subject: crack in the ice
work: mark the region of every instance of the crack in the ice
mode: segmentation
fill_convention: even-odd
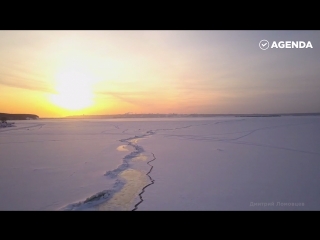
[[[269,129],[279,128],[291,126],[302,125],[309,124],[311,123],[301,123],[297,124],[287,124],[283,125],[271,126],[255,129],[242,136],[232,139],[228,139],[231,141],[231,140],[233,141],[238,140],[247,136],[250,135],[255,132],[264,130]]]
[[[23,127],[19,127],[13,126],[14,128],[7,129],[7,128],[2,130],[2,128],[0,132],[0,133],[10,131],[16,130],[29,129],[34,128],[40,126],[41,126],[39,129],[44,125],[46,124],[35,124],[37,125]]]
[[[115,169],[111,171],[107,171],[105,174],[105,176],[110,176],[108,177],[114,178],[118,176],[118,174],[129,168],[129,161],[143,152],[144,152],[144,149],[140,146],[131,142],[131,140],[139,139],[153,134],[155,133],[151,131],[148,131],[147,134],[139,135],[141,136],[136,136],[125,139],[122,139],[118,141],[127,143],[127,145],[131,146],[136,150],[127,155],[123,158],[123,163],[120,165]]]
[[[151,185],[154,184],[155,180],[150,176],[150,174],[153,168],[153,167],[154,166],[149,163],[153,161],[157,159],[156,158],[154,154],[152,152],[153,157],[154,158],[146,163],[151,166],[151,167],[147,174],[146,174],[149,178],[151,182],[143,187],[141,192],[139,193],[140,201],[136,204],[135,205],[133,210],[131,211],[134,211],[138,209],[138,205],[139,205],[144,201],[142,197],[142,195],[145,191],[146,188]]]
[[[119,126],[115,125],[111,125],[117,129],[119,129]]]
[[[127,143],[127,145],[132,146],[135,150],[123,158],[123,163],[115,169],[111,171],[107,171],[104,175],[113,178],[117,177],[120,173],[129,168],[129,161],[143,152],[145,150],[140,146],[131,141],[133,140],[140,139],[148,136],[156,134],[157,131],[177,130],[179,129],[188,128],[194,126],[204,125],[208,125],[209,123],[205,124],[189,125],[187,126],[174,128],[172,129],[163,129],[149,130],[144,134],[137,136],[138,135],[125,139],[121,139],[118,141]],[[94,207],[102,203],[104,203],[110,200],[116,192],[120,191],[125,184],[126,183],[118,178],[111,189],[110,189],[99,192],[89,197],[83,201],[76,203],[70,204],[63,208],[63,210],[80,210],[87,207]],[[147,187],[154,184],[155,180],[149,175],[153,169],[153,165],[149,164],[157,158],[155,156],[152,152],[153,159],[147,162],[150,168],[147,174],[146,174],[149,178],[151,182],[143,187],[140,193],[139,192],[140,201],[134,205],[133,211],[137,210],[139,205],[144,201],[142,195]],[[122,131],[125,132],[126,130]]]
[[[125,184],[125,182],[117,179],[115,183],[113,185],[112,189],[104,190],[93,195],[87,198],[83,201],[82,201],[75,203],[70,204],[60,209],[61,210],[69,211],[76,210],[82,210],[88,208],[93,208],[111,199],[115,193],[121,190]]]
[[[283,147],[274,146],[265,144],[261,144],[249,142],[241,141],[232,141],[226,140],[225,143],[235,144],[239,144],[253,146],[263,147],[268,148],[284,150],[297,152],[311,154],[319,155],[320,153],[316,152],[302,150],[289,148]]]

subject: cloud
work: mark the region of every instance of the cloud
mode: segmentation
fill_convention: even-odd
[[[0,76],[0,85],[3,85],[15,88],[25,89],[27,90],[44,92],[49,93],[56,93],[56,91],[49,87],[45,82],[41,81],[32,80],[19,77],[15,77],[13,76],[9,78],[4,78]]]

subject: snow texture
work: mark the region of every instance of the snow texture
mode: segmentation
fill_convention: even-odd
[[[287,117],[226,117],[204,118],[80,120],[58,120],[16,121],[13,128],[0,128],[0,210],[182,210],[320,210],[320,192],[318,186],[320,179],[320,118],[316,116]]]

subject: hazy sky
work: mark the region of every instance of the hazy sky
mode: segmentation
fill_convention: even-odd
[[[59,117],[77,114],[110,114],[131,112],[138,113],[280,113],[301,112],[320,112],[320,31],[0,31],[0,112],[13,113],[30,113],[45,117]],[[274,41],[311,41],[313,48],[301,49],[268,49],[264,51],[259,48],[259,42],[264,39]]]

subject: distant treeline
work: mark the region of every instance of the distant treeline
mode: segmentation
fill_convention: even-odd
[[[33,114],[12,114],[4,113],[0,113],[0,119],[13,120],[21,120],[38,119],[39,117],[40,116]]]
[[[173,114],[124,114],[102,115],[83,115],[69,116],[65,118],[78,119],[78,118],[87,119],[93,119],[124,118],[167,118],[188,117],[271,117],[292,116],[312,116],[319,115],[320,117],[320,113],[303,113],[281,114],[177,114],[171,113]]]
[[[235,117],[281,117],[281,115],[238,115],[240,116],[236,115]]]

